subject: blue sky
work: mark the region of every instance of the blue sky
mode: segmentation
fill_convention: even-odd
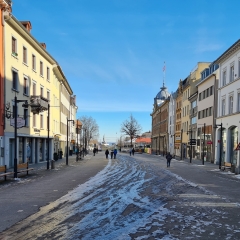
[[[22,0],[13,2],[13,15],[19,20],[30,20],[33,28],[31,34],[40,42],[45,42],[49,53],[56,59],[61,66],[77,98],[78,112],[77,117],[84,116],[92,116],[99,125],[100,139],[105,135],[106,141],[113,141],[121,136],[120,128],[122,122],[132,114],[142,127],[143,132],[151,130],[151,119],[150,114],[153,108],[153,100],[162,85],[163,77],[163,66],[166,61],[165,83],[170,92],[175,91],[178,85],[179,79],[185,79],[198,62],[212,62],[237,40],[239,39],[239,15],[240,1],[236,0],[229,1],[225,0],[200,0],[196,1],[190,0],[181,1],[177,0],[85,0],[44,0],[38,1]]]

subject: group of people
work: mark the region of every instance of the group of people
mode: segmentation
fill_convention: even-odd
[[[114,149],[113,151],[112,149],[110,155],[112,160],[113,156],[115,160],[116,159],[117,151],[117,149]],[[110,150],[106,149],[105,154],[107,159],[108,159],[109,151]]]
[[[131,153],[134,157],[135,149],[133,148],[129,150],[129,153],[131,157]]]

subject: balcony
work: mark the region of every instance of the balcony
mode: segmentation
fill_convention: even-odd
[[[48,110],[48,99],[45,98],[41,96],[32,95],[30,98],[30,102],[31,110],[34,114],[39,114],[39,112],[42,112]]]

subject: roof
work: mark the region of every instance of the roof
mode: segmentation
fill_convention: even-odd
[[[219,58],[214,61],[214,62],[218,64],[228,57],[236,51],[239,50],[240,46],[240,39],[238,40],[223,53]]]
[[[138,143],[151,143],[151,138],[145,138],[139,137],[141,138],[137,138],[135,142]]]

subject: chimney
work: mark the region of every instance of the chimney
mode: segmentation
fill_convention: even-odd
[[[30,21],[20,21],[22,25],[26,28],[28,32],[30,32],[32,28],[31,23]]]
[[[46,49],[46,43],[40,43],[41,46],[45,49]]]

